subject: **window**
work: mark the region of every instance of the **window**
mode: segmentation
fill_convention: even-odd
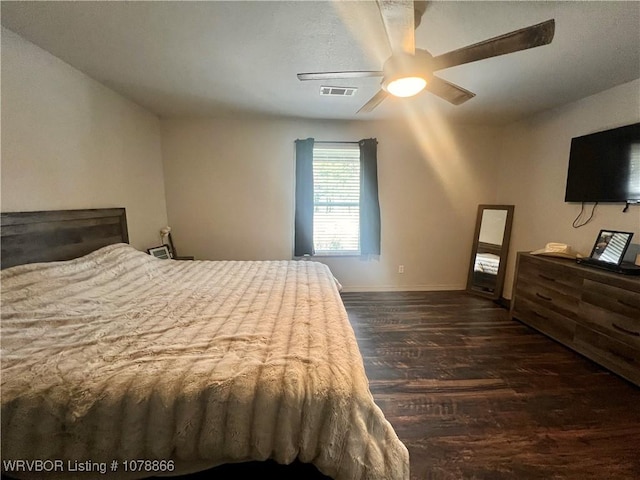
[[[313,185],[314,189],[313,210],[313,242],[315,253],[319,255],[358,255],[360,251],[360,152],[358,144],[348,144],[316,143],[313,148]]]
[[[356,143],[317,142],[312,138],[295,140],[296,163],[295,170],[296,185],[295,190],[294,257],[318,254],[323,255],[380,255],[381,234],[380,211],[378,196],[377,163],[377,142],[375,138],[363,139]]]

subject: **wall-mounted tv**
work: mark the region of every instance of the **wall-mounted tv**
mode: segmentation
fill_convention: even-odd
[[[567,178],[565,197],[565,202],[617,202],[640,203],[640,123],[578,137],[572,138]]]

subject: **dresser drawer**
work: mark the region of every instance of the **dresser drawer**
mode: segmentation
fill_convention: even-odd
[[[585,279],[583,288],[582,297],[583,302],[598,306],[634,321],[635,320],[640,323],[640,293],[629,289],[625,289],[588,279]]]
[[[593,329],[634,347],[640,349],[640,293],[635,292],[587,279],[585,279],[580,310],[580,322]]]
[[[525,256],[520,258],[520,262],[518,268],[518,281],[524,280],[529,284],[538,285],[550,290],[553,290],[566,295],[570,295],[579,298],[581,292],[583,279],[573,271],[562,264],[555,264],[547,262],[543,259],[531,256]]]
[[[612,370],[636,384],[640,386],[640,350],[618,341],[608,336],[592,330],[581,325],[577,325],[574,338],[574,342],[575,348],[583,353],[593,360]]]
[[[557,312],[538,302],[528,300],[525,295],[517,294],[515,298],[514,305],[512,312],[512,317],[538,330],[563,343],[570,343],[573,341],[576,325],[575,321]]]
[[[522,276],[518,278],[515,295],[516,299],[520,298],[525,299],[531,303],[539,304],[548,310],[554,311],[563,316],[574,319],[578,316],[580,300],[580,294],[576,291],[562,290],[557,288],[557,284],[548,282],[532,281],[527,276]]]

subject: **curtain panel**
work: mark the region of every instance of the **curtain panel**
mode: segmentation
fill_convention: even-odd
[[[360,150],[360,174],[361,178],[360,185],[360,250],[362,255],[379,255],[381,250],[381,223],[378,190],[377,159],[377,141],[374,137],[369,139],[364,139],[359,142]]]
[[[296,163],[295,210],[294,254],[294,256],[314,255],[313,238],[313,221],[314,199],[313,170],[313,154],[314,138],[301,139],[295,141],[296,153]]]

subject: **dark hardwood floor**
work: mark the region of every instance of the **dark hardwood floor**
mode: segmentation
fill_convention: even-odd
[[[470,479],[640,479],[640,389],[576,353],[517,321],[511,321],[507,311],[488,300],[462,292],[413,292],[409,293],[343,293],[343,299],[360,345],[374,398],[411,452],[411,480]]]

